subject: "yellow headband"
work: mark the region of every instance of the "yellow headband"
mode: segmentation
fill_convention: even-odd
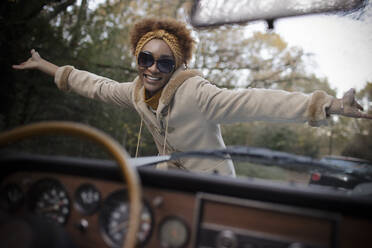
[[[147,33],[141,37],[141,38],[138,42],[135,51],[135,56],[138,57],[138,55],[143,47],[146,43],[153,39],[161,39],[165,41],[172,51],[175,58],[176,68],[178,68],[182,63],[182,54],[180,46],[177,37],[161,29],[161,30],[152,31]]]

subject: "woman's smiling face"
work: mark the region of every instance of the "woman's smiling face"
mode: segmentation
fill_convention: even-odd
[[[156,62],[149,67],[144,67],[138,66],[139,76],[143,83],[145,88],[150,96],[154,95],[158,90],[162,89],[169,80],[173,73],[173,71],[169,73],[161,73],[157,67],[157,62]],[[141,52],[146,52],[151,53],[155,60],[156,61],[161,58],[174,59],[173,53],[170,48],[164,40],[158,39],[152,39],[143,46]]]

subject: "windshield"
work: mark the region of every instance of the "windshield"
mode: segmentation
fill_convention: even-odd
[[[155,156],[159,153],[151,134],[144,126],[138,143],[141,119],[136,112],[70,93],[61,92],[53,82],[52,78],[38,71],[15,71],[10,67],[28,59],[32,48],[36,49],[42,57],[60,66],[69,65],[121,82],[131,82],[137,77],[137,64],[130,49],[129,31],[134,23],[142,18],[152,16],[171,17],[188,23],[190,1],[92,1],[82,0],[78,1],[53,1],[36,5],[23,1],[6,1],[1,4],[0,24],[2,35],[0,45],[3,76],[1,95],[0,130],[4,131],[25,124],[48,120],[67,120],[88,124],[106,132],[123,145],[132,157]],[[237,91],[250,88],[262,88],[307,93],[322,90],[333,96],[341,97],[350,88],[356,88],[358,101],[362,104],[366,112],[370,112],[372,93],[372,70],[370,63],[372,56],[372,3],[368,0],[365,6],[357,11],[281,19],[275,22],[274,29],[268,30],[265,22],[258,21],[244,25],[231,25],[208,29],[196,29],[188,24],[196,43],[194,53],[188,67],[199,70],[206,79],[219,87]],[[254,149],[232,160],[238,178],[263,180],[338,188],[344,190],[352,190],[359,185],[372,181],[371,173],[372,121],[361,119],[332,116],[328,121],[328,125],[315,128],[303,123],[269,123],[260,121],[226,124],[220,126],[225,145],[229,147],[240,146]],[[92,158],[107,159],[107,155],[99,147],[79,139],[56,136],[21,142],[8,148],[39,154],[56,154]]]

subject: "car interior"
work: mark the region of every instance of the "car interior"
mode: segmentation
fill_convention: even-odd
[[[236,178],[214,174],[202,174],[178,170],[156,170],[151,163],[147,166],[135,166],[127,152],[114,140],[99,130],[83,124],[53,121],[26,125],[0,134],[0,162],[2,169],[0,184],[0,247],[93,247],[114,248],[118,247],[209,248],[285,248],[328,248],[369,247],[372,227],[372,199],[370,194],[354,194],[329,187],[322,187],[318,185],[304,185],[296,182],[286,183],[247,178]],[[10,144],[27,139],[34,139],[50,134],[66,136],[75,136],[98,144],[113,158],[109,160],[78,157],[33,154],[7,149]],[[200,5],[200,1],[195,1],[194,12]]]

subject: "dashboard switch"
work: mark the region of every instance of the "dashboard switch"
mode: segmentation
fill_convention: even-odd
[[[81,232],[85,232],[87,229],[89,225],[88,221],[86,219],[82,219],[79,221],[80,222],[76,224],[76,226]]]
[[[300,243],[293,243],[289,245],[288,248],[305,248],[306,246],[304,244]]]
[[[237,239],[235,235],[232,231],[228,230],[222,230],[217,237],[217,248],[233,248],[237,247]]]
[[[163,205],[164,201],[164,198],[161,196],[157,196],[153,199],[152,204],[155,208],[159,208]]]

